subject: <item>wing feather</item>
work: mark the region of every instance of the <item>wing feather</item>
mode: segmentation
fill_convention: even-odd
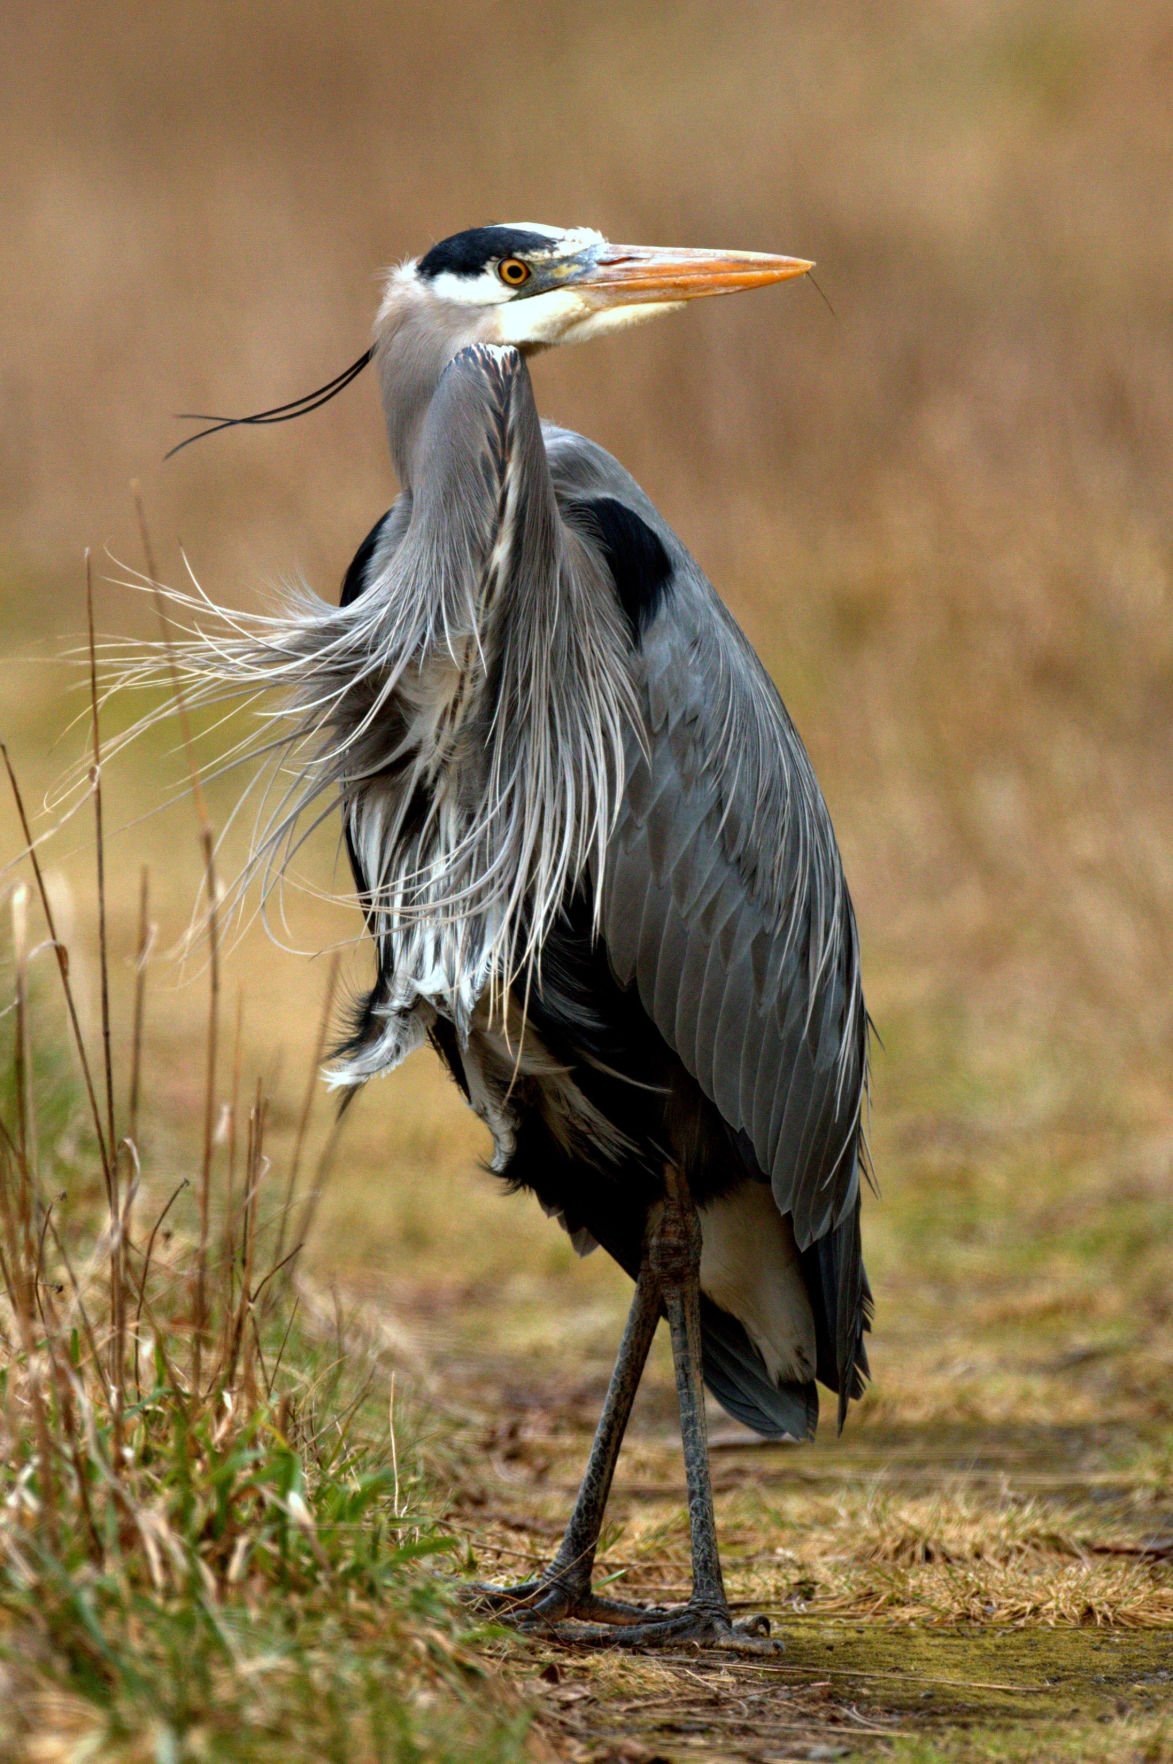
[[[833,1238],[835,1248],[806,1263],[813,1279],[834,1281],[821,1307],[824,1342],[820,1375],[848,1394],[858,1389],[868,1298],[858,1239],[859,1173],[863,1161],[862,1112],[866,1088],[866,1030],[854,920],[829,817],[803,747],[767,675],[702,575],[661,521],[656,527],[672,558],[672,577],[642,635],[635,666],[646,726],[631,744],[627,779],[602,881],[602,932],[617,976],[636,985],[641,1001],[665,1039],[735,1134],[743,1130],[781,1211],[791,1218],[800,1252]],[[643,519],[659,519],[636,491],[632,504]]]

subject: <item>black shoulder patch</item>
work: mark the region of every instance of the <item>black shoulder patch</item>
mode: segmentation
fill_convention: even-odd
[[[556,242],[547,234],[500,226],[491,226],[472,229],[453,235],[433,246],[419,262],[419,272],[423,277],[432,278],[444,272],[472,277],[480,274],[492,260],[519,253],[550,251]]]
[[[346,607],[358,598],[366,587],[366,572],[377,544],[379,536],[390,515],[390,510],[374,524],[363,541],[347,569],[341,588],[340,605]]]
[[[631,629],[633,641],[637,643],[671,589],[672,564],[667,551],[657,533],[637,514],[620,500],[604,497],[572,504],[569,513],[581,517],[598,538],[613,580],[616,592]]]

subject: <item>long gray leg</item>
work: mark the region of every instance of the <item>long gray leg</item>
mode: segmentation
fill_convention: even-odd
[[[513,1612],[551,1619],[568,1615],[618,1623],[642,1621],[650,1614],[646,1608],[598,1598],[590,1588],[603,1517],[627,1423],[661,1313],[660,1287],[646,1259],[642,1266],[582,1482],[564,1536],[549,1570],[540,1579],[511,1588],[474,1587],[472,1597],[479,1606],[505,1614]]]
[[[701,1227],[684,1177],[671,1165],[666,1172],[665,1199],[652,1215],[637,1288],[585,1474],[567,1530],[547,1575],[517,1588],[473,1588],[477,1604],[511,1618],[522,1628],[574,1644],[635,1647],[708,1646],[755,1653],[776,1650],[764,1618],[732,1623],[720,1567],[709,1465],[703,1391],[699,1291]],[[693,1583],[688,1604],[676,1609],[633,1606],[597,1597],[590,1584],[603,1514],[626,1424],[662,1306],[671,1330],[688,1495]]]
[[[660,1296],[657,1284],[646,1264],[641,1270],[584,1476],[564,1537],[552,1565],[552,1576],[589,1589],[603,1517],[622,1441],[660,1315]]]
[[[668,1175],[669,1196],[660,1240],[668,1242],[673,1267],[681,1272],[662,1274],[662,1289],[671,1332],[688,1500],[693,1583],[689,1604],[695,1609],[728,1615],[728,1606],[720,1564],[709,1462],[703,1389],[699,1289],[701,1240],[700,1223],[682,1178],[674,1169]]]
[[[703,1392],[699,1284],[701,1245],[700,1223],[683,1175],[670,1165],[666,1173],[666,1196],[649,1232],[647,1260],[668,1316],[671,1332],[688,1495],[693,1585],[687,1605],[674,1611],[647,1610],[637,1622],[616,1631],[597,1623],[566,1625],[557,1630],[563,1639],[593,1645],[638,1647],[709,1646],[746,1653],[775,1652],[780,1645],[769,1639],[769,1623],[763,1618],[732,1622],[721,1572],[710,1474]]]

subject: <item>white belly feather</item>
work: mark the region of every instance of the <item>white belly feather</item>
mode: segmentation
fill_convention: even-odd
[[[780,1213],[768,1184],[747,1180],[700,1210],[702,1245],[700,1280],[702,1289],[716,1304],[740,1320],[774,1380],[806,1382],[814,1377],[816,1349],[814,1321],[790,1221]]]

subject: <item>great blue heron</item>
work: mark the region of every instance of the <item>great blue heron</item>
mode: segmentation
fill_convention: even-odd
[[[336,608],[306,593],[279,618],[231,617],[228,633],[188,648],[189,673],[209,693],[258,684],[288,687],[291,721],[279,743],[296,779],[262,836],[258,857],[281,869],[298,816],[313,803],[315,824],[337,804],[378,966],[332,1071],[335,1083],[357,1087],[429,1039],[495,1140],[493,1167],[511,1187],[530,1189],[583,1253],[601,1244],[636,1281],[632,1306],[578,1500],[550,1569],[523,1587],[481,1590],[484,1602],[522,1624],[593,1642],[770,1646],[765,1622],[733,1623],[719,1567],[701,1380],[730,1414],[765,1437],[809,1437],[817,1420],[816,1379],[838,1394],[839,1421],[864,1383],[870,1296],[860,1252],[860,1197],[868,1031],[854,918],[827,809],[800,740],[763,666],[696,563],[628,473],[596,443],[538,420],[527,362],[535,351],[603,334],[699,298],[780,282],[812,267],[802,260],[748,253],[613,246],[595,231],[523,223],[460,232],[390,273],[370,352],[317,394],[246,421],[284,420],[320,403],[374,359],[402,494],[359,547]],[[670,1323],[687,1481],[694,1587],[682,1609],[642,1608],[596,1596],[591,1572],[620,1444],[657,1321]]]

